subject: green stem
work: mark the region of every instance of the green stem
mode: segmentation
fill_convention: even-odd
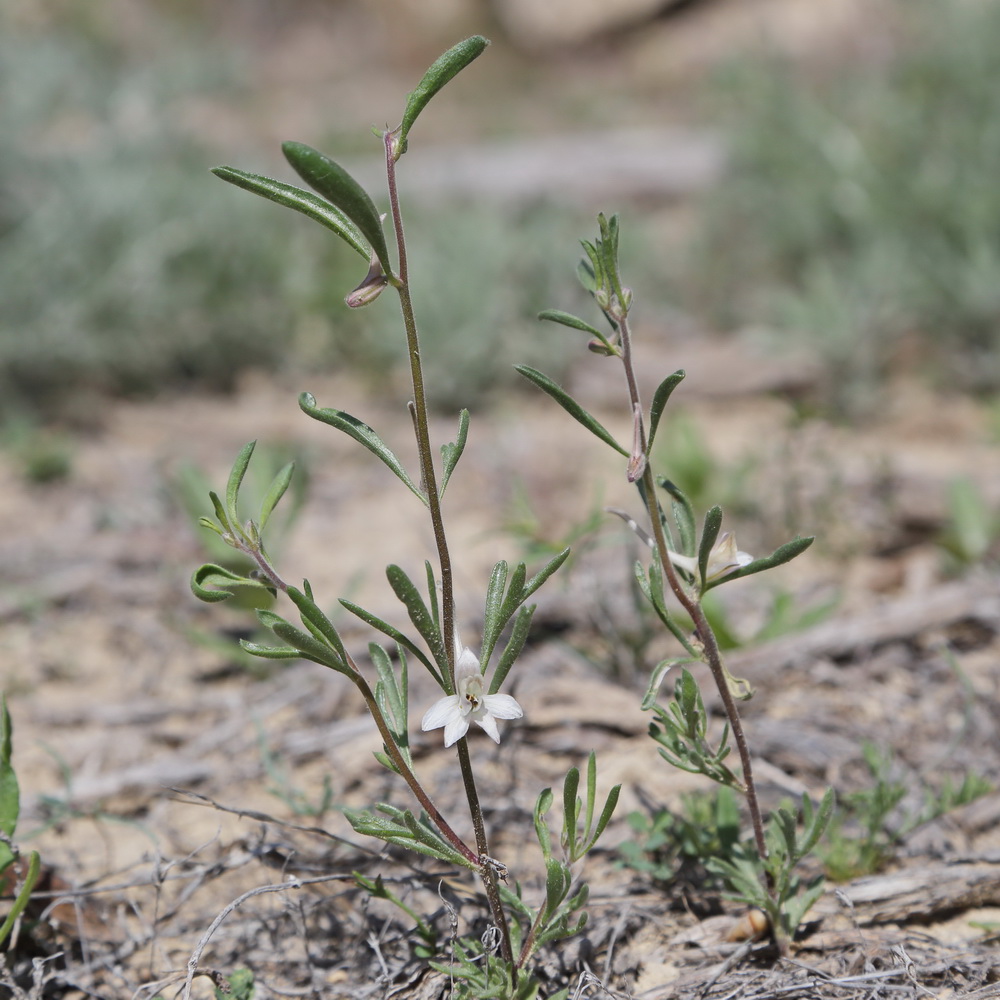
[[[654,476],[647,460],[642,476],[647,509],[661,566],[672,591],[694,623],[707,662],[720,695],[740,758],[744,779],[744,790],[751,819],[757,851],[762,860],[768,856],[764,832],[764,826],[752,771],[751,756],[736,703],[728,684],[717,640],[698,599],[691,597],[679,578],[671,560],[656,498]],[[619,330],[622,348],[622,360],[625,371],[632,411],[642,413],[640,397],[632,359],[631,340],[626,311],[622,309],[615,317]],[[640,417],[639,435],[642,454],[646,453],[647,445],[645,431]]]
[[[417,443],[422,487],[426,495],[439,562],[442,592],[442,629],[452,693],[457,693],[455,673],[456,632],[453,574],[442,514],[429,430],[420,345],[409,288],[407,254],[395,173],[395,149],[394,134],[388,130],[384,135],[386,169],[391,216],[397,244],[398,273],[394,282],[399,297],[406,336],[413,393],[413,421]],[[474,828],[480,858],[489,858],[489,846],[467,743],[464,737],[457,742],[459,764]],[[492,866],[480,860],[479,869],[495,924],[500,931],[503,957],[509,964],[513,961],[509,929]]]

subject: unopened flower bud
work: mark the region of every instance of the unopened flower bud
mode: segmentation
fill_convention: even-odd
[[[627,478],[630,483],[634,483],[643,476],[646,466],[646,456],[644,446],[644,439],[641,407],[637,404],[633,411],[633,443],[627,467]]]
[[[388,281],[387,277],[378,258],[373,256],[369,270],[363,281],[345,297],[346,304],[352,308],[359,308],[373,302],[381,293]]]
[[[613,348],[608,346],[606,343],[594,338],[589,341],[587,346],[589,351],[599,355],[608,357],[613,356],[617,353]]]

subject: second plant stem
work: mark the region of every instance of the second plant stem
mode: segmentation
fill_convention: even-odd
[[[750,753],[736,702],[728,683],[717,640],[698,599],[692,597],[679,579],[671,560],[655,492],[655,482],[650,463],[646,460],[642,474],[643,489],[659,561],[672,591],[693,622],[701,647],[719,693],[739,753],[744,780],[744,788],[757,851],[762,860],[768,856],[763,821],[757,796]],[[615,318],[619,329],[622,350],[621,355],[627,382],[632,412],[637,414],[641,451],[644,456],[647,449],[645,431],[641,419],[641,403],[631,350],[631,337],[626,313],[623,309]]]

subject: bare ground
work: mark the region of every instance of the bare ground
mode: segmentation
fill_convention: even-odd
[[[407,790],[373,760],[378,738],[351,686],[314,664],[291,665],[255,677],[226,650],[248,619],[226,607],[198,605],[187,590],[187,575],[202,556],[195,531],[171,497],[169,485],[181,460],[195,459],[219,485],[244,439],[293,443],[307,454],[312,478],[307,507],[279,559],[289,577],[308,576],[327,606],[342,593],[402,624],[380,567],[393,560],[416,574],[432,546],[418,506],[353,443],[299,414],[290,388],[254,377],[231,399],[190,398],[110,407],[104,430],[76,441],[72,477],[59,485],[29,486],[8,463],[3,504],[5,586],[1,601],[4,680],[16,726],[15,758],[26,801],[20,829],[45,858],[45,883],[7,961],[23,978],[30,957],[48,956],[46,996],[176,996],[193,956],[196,996],[211,996],[210,976],[250,966],[263,996],[443,996],[448,977],[425,971],[412,953],[413,925],[356,889],[351,872],[381,874],[418,908],[434,913],[443,939],[481,927],[484,911],[472,882],[427,861],[384,852],[352,833],[336,809],[384,800],[409,808]],[[638,702],[644,675],[671,647],[657,637],[643,644],[627,584],[630,539],[617,522],[607,525],[541,598],[532,643],[511,677],[526,718],[508,726],[502,745],[471,741],[498,856],[535,900],[541,890],[530,822],[535,796],[596,749],[601,788],[624,784],[619,814],[582,874],[592,884],[591,922],[585,934],[544,957],[544,993],[563,987],[635,997],[993,996],[1000,973],[995,928],[1000,916],[1000,796],[995,791],[908,834],[883,872],[830,888],[810,915],[791,956],[779,960],[766,944],[735,944],[741,910],[696,880],[659,883],[617,864],[615,846],[630,837],[628,811],[678,805],[681,792],[705,786],[659,761]],[[771,579],[805,606],[839,591],[839,610],[812,628],[730,654],[729,667],[758,688],[745,716],[766,804],[833,785],[842,794],[870,784],[860,760],[864,740],[893,751],[895,775],[911,789],[902,809],[920,809],[922,789],[971,772],[1000,785],[999,590],[996,575],[977,570],[949,578],[933,539],[943,521],[945,483],[963,472],[996,498],[1000,472],[976,407],[900,384],[880,424],[859,432],[814,423],[795,430],[790,404],[770,395],[720,396],[695,378],[684,404],[720,461],[749,454],[755,467],[745,491],[760,503],[732,517],[743,547],[760,553],[797,530],[822,536],[812,551]],[[475,417],[469,447],[448,494],[465,641],[475,645],[484,584],[493,560],[520,558],[524,540],[508,529],[515,486],[532,500],[538,535],[556,539],[601,503],[634,506],[619,462],[546,400],[523,397]],[[455,760],[433,733],[415,735],[415,764],[439,805],[466,832]],[[308,385],[320,401],[364,416],[410,461],[405,414],[377,410],[346,380],[324,379]],[[729,364],[750,373],[760,361],[741,347],[691,342],[667,352],[692,372]],[[758,577],[729,587],[734,628],[751,633],[765,613],[768,580]],[[628,433],[605,395],[580,374],[578,388],[613,430]],[[666,370],[656,331],[646,331],[649,379]],[[434,694],[419,675],[410,706],[417,719]],[[358,651],[372,638],[343,615],[345,633]],[[313,815],[327,782],[333,806]]]

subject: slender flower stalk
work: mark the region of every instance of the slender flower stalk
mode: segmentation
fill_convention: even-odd
[[[452,692],[457,692],[455,647],[457,643],[452,566],[443,519],[428,425],[427,407],[419,339],[409,288],[407,254],[394,167],[399,154],[395,131],[386,131],[384,135],[385,158],[392,225],[396,237],[398,270],[395,280],[391,281],[399,296],[407,343],[413,393],[413,422],[417,441],[422,487],[426,495],[439,560],[442,600],[442,630],[448,657],[449,677]],[[479,857],[479,869],[495,924],[501,935],[501,955],[507,963],[514,962],[508,924],[500,896],[495,869],[488,862],[490,850],[466,738],[463,734],[457,741],[457,753],[465,791],[473,824]],[[512,967],[515,980],[517,971]]]

